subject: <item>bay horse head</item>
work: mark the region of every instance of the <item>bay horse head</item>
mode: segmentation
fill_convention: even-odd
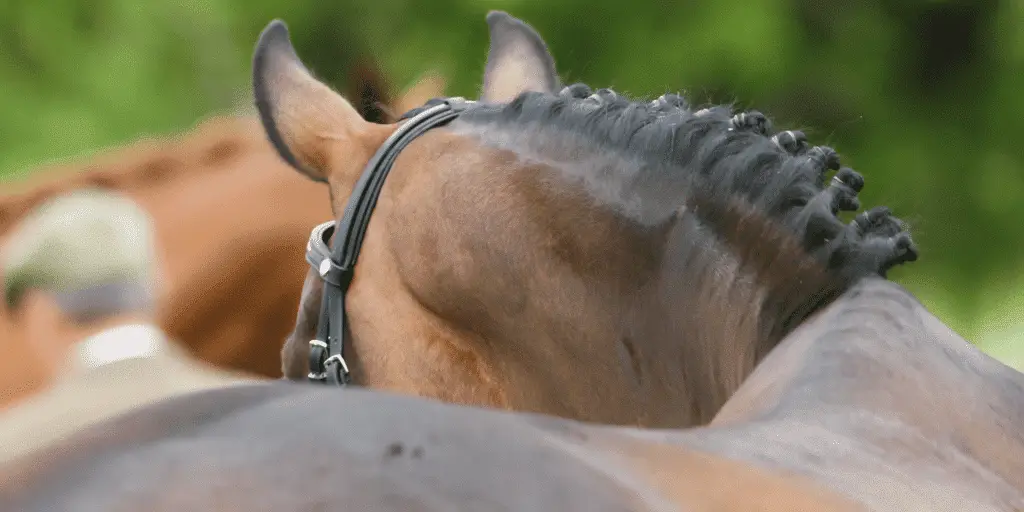
[[[666,94],[652,101],[635,101],[608,89],[593,90],[581,83],[562,88],[546,44],[532,28],[502,12],[488,14],[491,40],[480,102],[435,99],[394,125],[364,121],[348,101],[317,80],[297,58],[284,23],[276,21],[263,31],[254,54],[254,94],[267,134],[284,160],[309,178],[328,183],[337,224],[313,232],[313,258],[295,328],[282,350],[285,378],[300,380],[319,374],[324,363],[329,344],[334,372],[360,385],[459,403],[546,413],[588,421],[658,427],[707,423],[760,360],[790,331],[863,277],[885,274],[892,266],[917,259],[917,251],[902,223],[881,206],[842,222],[839,213],[858,210],[863,176],[843,166],[833,148],[809,145],[801,131],[774,131],[761,112],[734,112],[729,105],[695,109],[680,95]],[[322,277],[331,283],[325,302]]]

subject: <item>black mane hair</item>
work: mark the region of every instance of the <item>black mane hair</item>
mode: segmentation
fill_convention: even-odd
[[[609,89],[594,90],[583,84],[573,84],[554,95],[527,91],[506,104],[478,103],[461,114],[460,121],[517,128],[529,127],[534,139],[563,135],[588,140],[603,150],[616,151],[644,162],[642,173],[682,172],[687,190],[680,202],[704,205],[703,220],[713,227],[722,227],[715,214],[725,207],[728,199],[741,198],[755,210],[790,229],[801,241],[804,248],[832,268],[841,270],[851,280],[870,274],[886,275],[886,271],[897,264],[916,260],[917,251],[902,221],[891,216],[886,206],[860,213],[849,225],[838,218],[839,211],[856,211],[861,207],[857,195],[865,184],[862,176],[851,168],[841,167],[838,153],[830,147],[809,145],[803,131],[773,132],[771,121],[759,111],[735,112],[731,106],[723,105],[696,110],[680,95],[666,94],[650,102],[633,101]],[[402,116],[409,117],[443,100],[436,99]],[[826,186],[829,171],[836,171]]]
[[[736,112],[728,104],[695,110],[678,94],[666,94],[650,102],[633,101],[606,88],[595,91],[580,83],[563,88],[557,95],[527,91],[506,104],[476,103],[461,114],[458,121],[474,127],[486,126],[506,135],[514,133],[516,142],[531,146],[540,154],[549,154],[586,144],[602,152],[619,156],[625,164],[615,168],[619,173],[633,172],[631,190],[656,190],[674,182],[673,211],[682,205],[695,215],[707,232],[731,248],[740,265],[758,276],[763,285],[763,353],[810,314],[824,306],[862,278],[873,275],[885,277],[890,267],[917,259],[917,251],[902,221],[892,216],[885,206],[859,213],[848,225],[839,219],[839,212],[859,210],[858,194],[865,183],[861,174],[841,165],[837,152],[828,146],[810,146],[801,131],[773,132],[771,121],[759,111]],[[407,118],[444,100],[436,99],[402,117]],[[715,262],[704,262],[695,275],[710,273]]]

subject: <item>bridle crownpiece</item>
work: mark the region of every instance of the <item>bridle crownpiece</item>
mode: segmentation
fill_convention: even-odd
[[[307,245],[306,260],[318,273],[324,284],[323,294],[316,339],[309,341],[309,380],[315,382],[328,382],[344,387],[351,382],[351,374],[343,353],[348,330],[345,296],[354,274],[354,269],[370,219],[385,180],[400,152],[416,138],[431,129],[449,123],[474,102],[456,97],[432,101],[405,122],[389,136],[367,164],[350,197],[340,220],[327,222],[313,228]]]

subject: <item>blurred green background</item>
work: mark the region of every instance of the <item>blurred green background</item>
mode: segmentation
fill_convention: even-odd
[[[288,22],[299,54],[318,75],[342,89],[348,67],[361,55],[371,55],[399,88],[432,68],[448,78],[448,94],[477,97],[487,50],[486,11],[501,8],[533,25],[546,39],[566,83],[580,81],[649,99],[668,91],[683,91],[693,102],[733,102],[768,113],[778,127],[804,129],[813,143],[833,145],[868,181],[861,198],[864,205],[886,204],[912,224],[922,259],[891,274],[953,328],[1007,364],[1024,369],[1023,229],[1024,142],[1018,140],[1024,125],[1024,4],[1021,0],[928,1],[818,0],[746,0],[626,1],[339,0],[301,3],[276,0],[4,0],[0,15],[0,176],[11,180],[45,164],[147,136],[187,130],[201,118],[248,103],[251,50],[261,29],[276,16]]]

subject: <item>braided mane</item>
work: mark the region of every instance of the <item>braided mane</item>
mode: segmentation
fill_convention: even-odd
[[[774,132],[770,120],[759,111],[735,112],[728,104],[695,110],[680,94],[666,94],[650,102],[633,101],[609,89],[592,90],[582,83],[566,87],[556,96],[527,91],[505,105],[479,104],[465,112],[459,119],[474,125],[487,124],[498,129],[530,127],[518,141],[541,152],[586,143],[606,152],[617,152],[633,163],[635,182],[658,180],[658,186],[665,187],[665,172],[678,175],[680,202],[721,203],[724,198],[740,198],[762,214],[780,222],[800,236],[807,250],[837,250],[847,226],[838,217],[839,212],[861,209],[857,195],[865,184],[862,174],[841,165],[837,152],[829,146],[810,146],[803,132],[794,130]],[[886,216],[884,235],[894,237],[904,229],[904,222],[890,217],[884,206],[862,214],[857,222],[879,221]],[[878,270],[884,274],[886,269],[904,261],[896,261]],[[900,244],[910,244],[909,235],[900,238]]]
[[[839,213],[861,209],[857,195],[865,184],[862,175],[842,165],[836,150],[826,146],[811,146],[801,131],[774,131],[768,117],[757,111],[737,112],[728,104],[695,110],[678,94],[666,94],[652,101],[633,101],[609,89],[592,90],[584,84],[566,86],[558,95],[526,92],[506,104],[477,104],[463,113],[453,127],[474,127],[489,144],[515,148],[520,155],[577,167],[583,182],[596,175],[614,175],[612,179],[597,178],[592,191],[639,223],[651,225],[676,217],[683,208],[700,223],[689,238],[729,247],[739,267],[762,283],[761,305],[764,343],[758,350],[765,353],[792,328],[865,276],[884,275],[894,265],[917,260],[917,251],[903,222],[892,216],[885,206],[859,213],[849,224],[840,220]],[[693,276],[706,276],[716,271],[714,260],[694,262]]]

